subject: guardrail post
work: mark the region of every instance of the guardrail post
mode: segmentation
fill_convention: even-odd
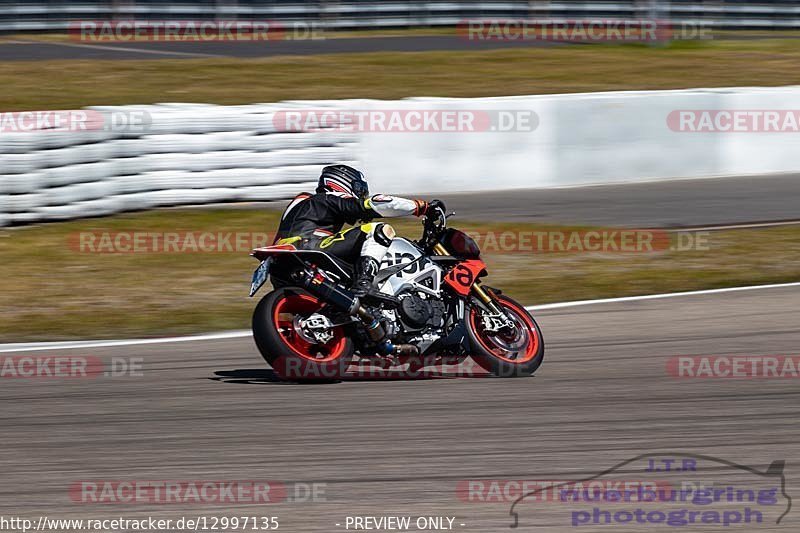
[[[530,19],[536,19],[548,17],[551,5],[551,0],[528,0],[529,7],[528,11]]]
[[[233,20],[237,18],[237,15],[234,9],[238,3],[237,0],[215,0],[215,19],[219,21],[222,20]]]

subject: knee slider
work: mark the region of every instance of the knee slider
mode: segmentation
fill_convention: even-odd
[[[383,223],[379,223],[375,229],[374,234],[374,238],[376,242],[382,245],[387,247],[391,245],[392,241],[396,235],[394,228],[389,224]]]

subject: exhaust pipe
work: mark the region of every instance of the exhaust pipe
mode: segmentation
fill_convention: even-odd
[[[305,289],[322,300],[346,312],[350,315],[358,317],[364,324],[368,335],[373,342],[380,343],[386,336],[386,331],[382,324],[365,309],[360,303],[360,299],[349,292],[332,283],[321,273],[315,267],[296,272],[293,278]]]

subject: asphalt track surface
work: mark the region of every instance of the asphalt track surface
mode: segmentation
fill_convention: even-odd
[[[565,224],[614,227],[679,229],[791,222],[799,220],[800,174],[785,174],[770,176],[712,178],[557,188],[511,190],[417,195],[429,199],[438,198],[444,201],[448,210],[456,212],[456,227],[459,220]],[[236,205],[249,209],[271,209],[282,210],[289,202],[259,202]]]
[[[480,50],[525,47],[560,46],[567,44],[583,44],[546,41],[485,41],[469,40],[457,35],[416,35],[412,36],[360,37],[348,38],[279,40],[247,42],[225,41],[193,42],[109,42],[93,43],[77,41],[51,42],[22,38],[0,43],[0,61],[21,60],[86,59],[155,59],[160,58],[235,57],[245,58],[284,55],[308,55],[371,52],[406,52]],[[751,40],[774,38],[770,33],[759,35],[729,36],[725,38]]]
[[[472,377],[389,380],[358,378],[321,386],[277,383],[249,339],[243,339],[45,352],[37,355],[95,356],[107,363],[112,357],[142,358],[141,376],[64,380],[1,380],[0,515],[39,518],[172,518],[206,516],[278,516],[281,531],[345,531],[346,516],[455,516],[454,531],[509,531],[509,502],[481,503],[462,501],[455,492],[460,480],[572,480],[596,474],[636,455],[652,452],[704,454],[763,471],[774,460],[786,460],[787,493],[797,494],[800,453],[797,379],[748,380],[676,379],[665,372],[666,361],[676,355],[797,354],[800,341],[800,288],[790,287],[644,301],[609,303],[535,312],[547,341],[546,361],[534,377],[512,380]],[[245,505],[196,503],[158,504],[83,504],[70,501],[69,486],[80,480],[271,480],[285,482],[292,492],[297,483],[324,483],[324,501]],[[520,503],[520,530],[572,531],[567,503],[543,507]],[[796,505],[778,526],[772,514],[760,525],[739,526],[742,531],[797,531],[800,511]],[[577,531],[648,531],[661,529],[633,524],[625,528],[582,526]],[[703,473],[705,483],[710,476],[736,475],[737,468],[723,467]],[[719,527],[696,526],[668,531],[720,531]],[[643,473],[625,473],[627,480]]]
[[[787,175],[661,181],[551,189],[538,189],[440,195],[449,210],[455,210],[460,219],[491,220],[656,228],[671,228],[786,221],[800,218],[798,209],[800,194],[800,175]]]
[[[59,42],[31,41],[22,39],[9,43],[0,43],[0,61],[22,60],[97,59],[117,60],[132,59],[227,57],[247,58],[286,55],[307,55],[376,52],[468,51],[524,47],[557,46],[561,43],[534,41],[470,41],[453,35],[445,36],[347,38],[242,42],[118,42],[88,43],[76,41]]]

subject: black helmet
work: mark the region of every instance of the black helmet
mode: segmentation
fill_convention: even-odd
[[[318,193],[325,192],[339,192],[360,198],[366,198],[369,194],[369,189],[363,173],[352,167],[340,164],[323,167],[316,190]]]

